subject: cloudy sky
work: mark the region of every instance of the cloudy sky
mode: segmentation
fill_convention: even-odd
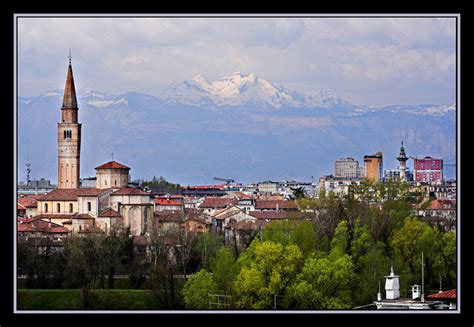
[[[436,104],[447,104],[455,101],[456,22],[453,18],[226,18],[39,18],[28,17],[18,19],[18,90],[20,96],[35,96],[50,90],[63,88],[69,47],[72,52],[76,85],[80,88],[91,88],[116,93],[127,91],[152,92],[172,82],[191,78],[197,74],[203,74],[212,80],[240,71],[244,73],[254,73],[271,82],[310,93],[322,89],[330,89],[347,100],[355,103],[374,105],[431,103]]]

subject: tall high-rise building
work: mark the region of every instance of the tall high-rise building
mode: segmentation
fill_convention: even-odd
[[[407,158],[405,151],[403,144],[403,141],[402,141],[399,155],[397,158],[398,162],[399,160],[399,165],[398,169],[399,173],[399,177],[401,181],[407,181],[407,172],[406,161],[408,160],[408,156]]]
[[[340,159],[335,161],[335,177],[352,178],[357,178],[362,176],[359,175],[361,175],[358,161],[351,157],[346,157],[348,158],[342,158]]]
[[[414,158],[414,180],[418,182],[426,182],[430,183],[432,182],[443,181],[443,159],[436,159],[428,156],[422,159]]]
[[[372,155],[365,155],[364,158],[365,177],[374,181],[378,182],[382,180],[383,176],[383,156],[382,152],[377,152],[376,154]]]
[[[60,189],[73,189],[79,187],[80,169],[80,155],[81,133],[81,124],[78,123],[78,108],[71,62],[71,58],[69,55],[69,62],[62,106],[61,111],[61,122],[58,123],[58,183],[57,187]]]

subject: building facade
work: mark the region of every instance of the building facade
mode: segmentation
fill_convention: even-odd
[[[429,183],[436,182],[443,182],[443,159],[436,159],[428,156],[422,159],[414,158],[414,178],[416,182],[425,182]]]
[[[372,155],[365,155],[364,158],[364,165],[365,177],[373,181],[379,182],[382,180],[383,176],[383,156],[382,152],[377,152],[376,154]]]
[[[346,157],[348,158],[342,158],[338,160],[335,161],[335,177],[352,178],[356,178],[361,177],[361,172],[359,167],[359,163],[358,161],[351,157]]]

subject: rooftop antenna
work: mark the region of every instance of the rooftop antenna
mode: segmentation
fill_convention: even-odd
[[[68,54],[69,61],[69,65],[71,65],[71,61],[72,57],[71,53],[71,49],[69,49],[69,56]]]
[[[29,161],[29,156],[27,156],[26,169],[27,177],[26,175],[27,179],[27,184],[31,183],[30,182],[31,165]]]
[[[111,156],[112,162],[113,160],[113,155],[114,155],[112,151]]]
[[[425,302],[424,299],[424,263],[423,250],[422,252],[422,285],[421,298],[421,302]]]

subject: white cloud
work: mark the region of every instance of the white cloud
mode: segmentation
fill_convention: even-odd
[[[378,88],[393,89],[395,93],[391,95],[394,101],[399,97],[414,102],[452,101],[455,71],[455,20],[451,18],[436,19],[428,18],[323,18],[278,18],[274,19],[240,18],[109,18],[105,19],[93,18],[27,18],[19,20],[19,78],[21,95],[35,95],[54,88],[62,87],[68,49],[72,48],[75,73],[82,86],[107,90],[113,92],[147,89],[151,90],[174,81],[191,78],[195,74],[202,73],[213,80],[236,71],[254,72],[270,81],[308,91],[323,88],[330,88],[362,103],[381,103],[389,100],[380,98],[372,89],[376,83]],[[425,92],[432,87],[433,93]]]

